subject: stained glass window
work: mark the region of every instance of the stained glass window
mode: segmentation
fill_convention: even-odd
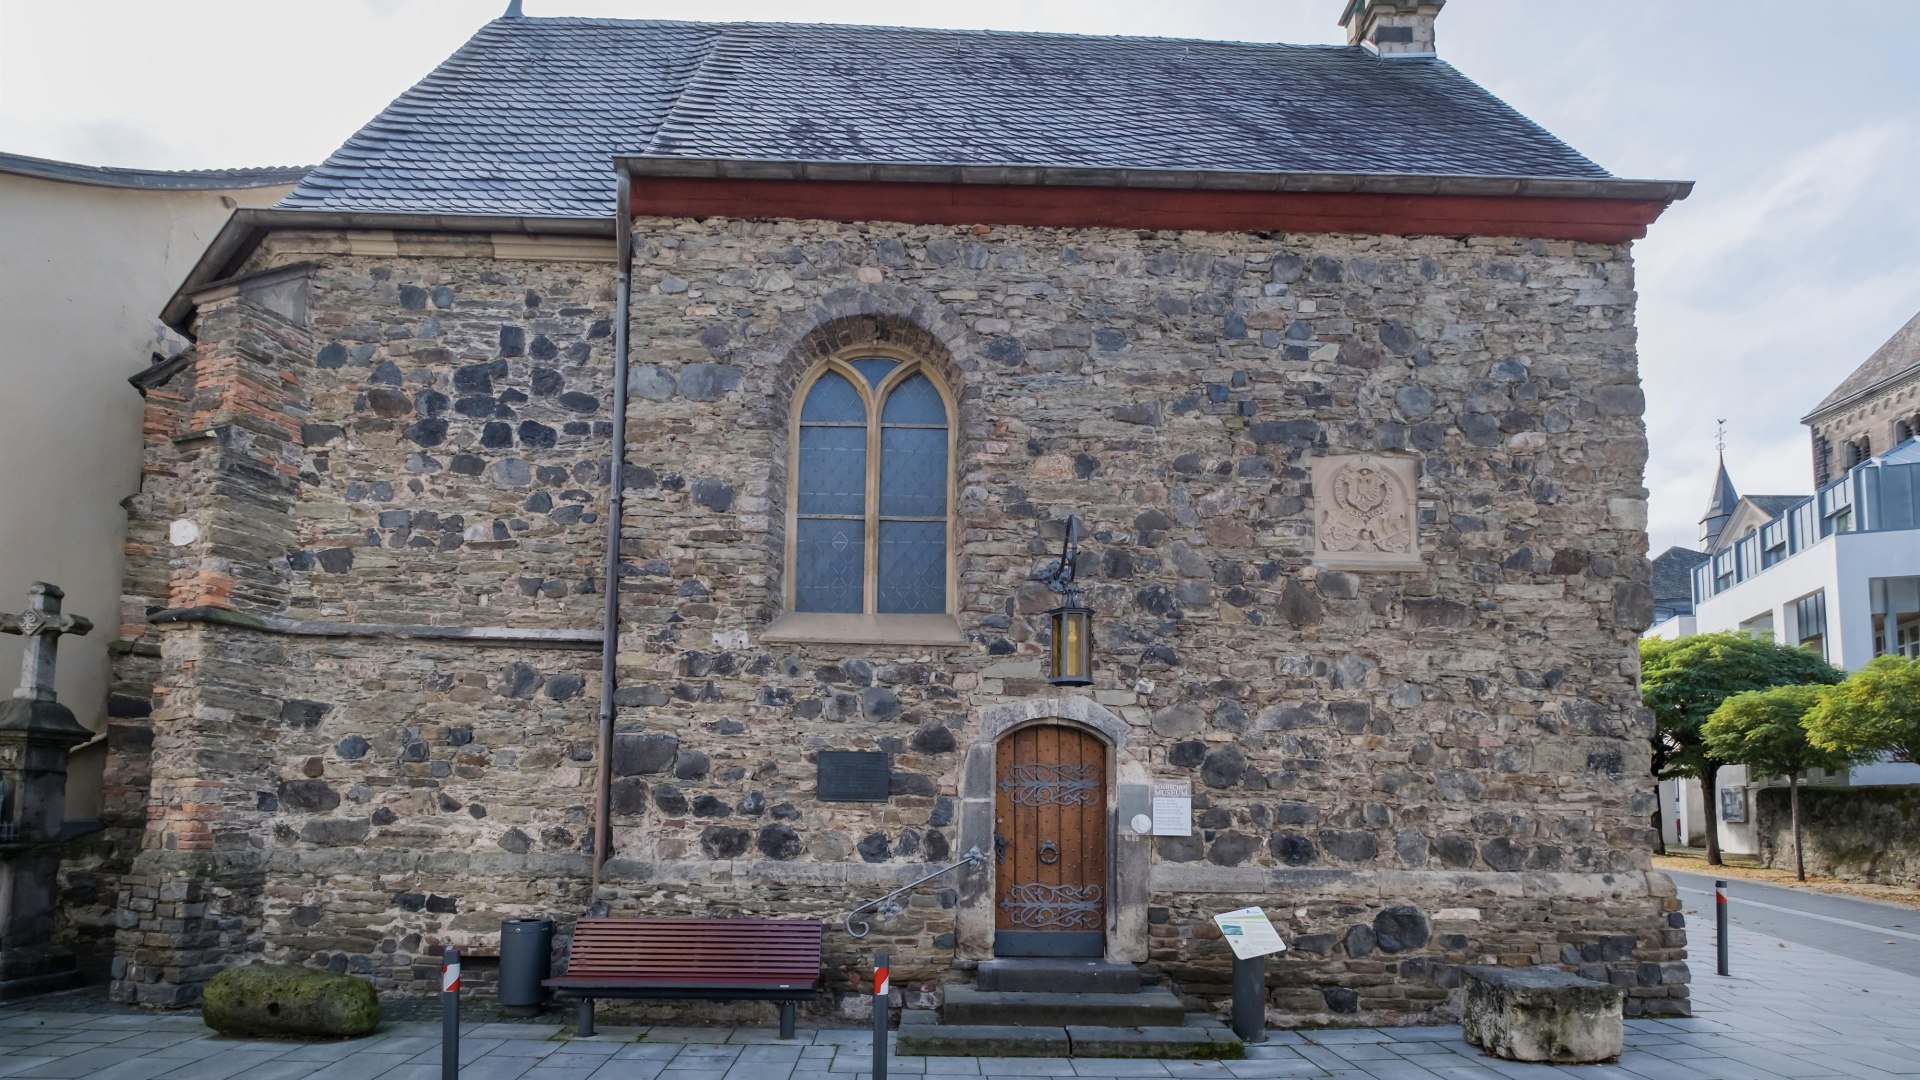
[[[940,394],[925,375],[915,374],[893,387],[882,407],[880,453],[878,607],[879,612],[939,612],[945,610],[946,524],[948,478],[946,409]]]
[[[946,525],[944,521],[928,522],[881,519],[879,532],[878,609],[881,613],[940,613],[946,610]]]
[[[863,358],[850,361],[850,365],[863,375],[870,386],[876,389],[898,365],[898,361],[886,358]]]
[[[870,397],[863,397],[853,381],[838,372],[827,371],[811,387],[801,407],[798,455],[795,543],[795,610],[821,612],[938,613],[946,611],[948,550],[949,418],[944,398],[927,374],[909,369],[873,406],[871,395],[900,368],[899,360],[860,357],[847,363],[868,384]],[[868,446],[877,449],[877,490],[868,490]]]
[[[802,405],[796,501],[799,519],[796,531],[795,588],[796,610],[857,613],[863,610],[864,586],[867,450],[867,408],[859,392],[843,375],[829,371],[814,383]]]

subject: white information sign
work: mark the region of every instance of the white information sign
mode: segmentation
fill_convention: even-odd
[[[1285,944],[1263,910],[1256,906],[1215,915],[1214,920],[1238,959],[1249,959],[1286,951]]]
[[[1152,835],[1189,836],[1192,832],[1192,802],[1190,781],[1153,781],[1152,786]]]

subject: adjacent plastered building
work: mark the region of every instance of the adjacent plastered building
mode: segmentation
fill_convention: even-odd
[[[33,581],[51,581],[65,588],[67,609],[106,629],[120,625],[125,515],[118,502],[138,490],[142,411],[139,396],[127,393],[127,379],[186,343],[159,321],[158,310],[236,207],[264,207],[284,195],[306,170],[298,168],[168,171],[95,167],[0,152],[0,234],[6,237],[7,257],[0,261],[0,315],[9,329],[2,364],[11,390],[0,399],[0,500],[9,509],[0,516],[0,610],[19,610]],[[109,695],[114,633],[70,639],[61,657],[59,692],[83,723],[105,737],[113,706]],[[88,822],[100,817],[99,779],[104,743],[80,750],[66,816]],[[0,635],[0,663],[10,693],[20,663],[21,637]]]

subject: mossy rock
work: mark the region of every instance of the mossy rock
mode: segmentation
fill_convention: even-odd
[[[203,989],[203,1020],[209,1027],[224,1034],[256,1036],[318,1036],[339,1037],[365,1035],[377,1029],[380,1017],[378,998],[371,984],[362,978],[307,967],[257,964],[227,968],[217,974]]]

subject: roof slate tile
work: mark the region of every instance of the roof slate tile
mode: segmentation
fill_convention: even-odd
[[[516,17],[493,21],[361,130],[279,204],[288,208],[607,216],[615,203],[610,161],[616,154],[800,161],[1262,172],[1316,172],[1598,179],[1610,175],[1446,64],[1432,59],[1382,59],[1360,48],[786,23],[707,23]]]

